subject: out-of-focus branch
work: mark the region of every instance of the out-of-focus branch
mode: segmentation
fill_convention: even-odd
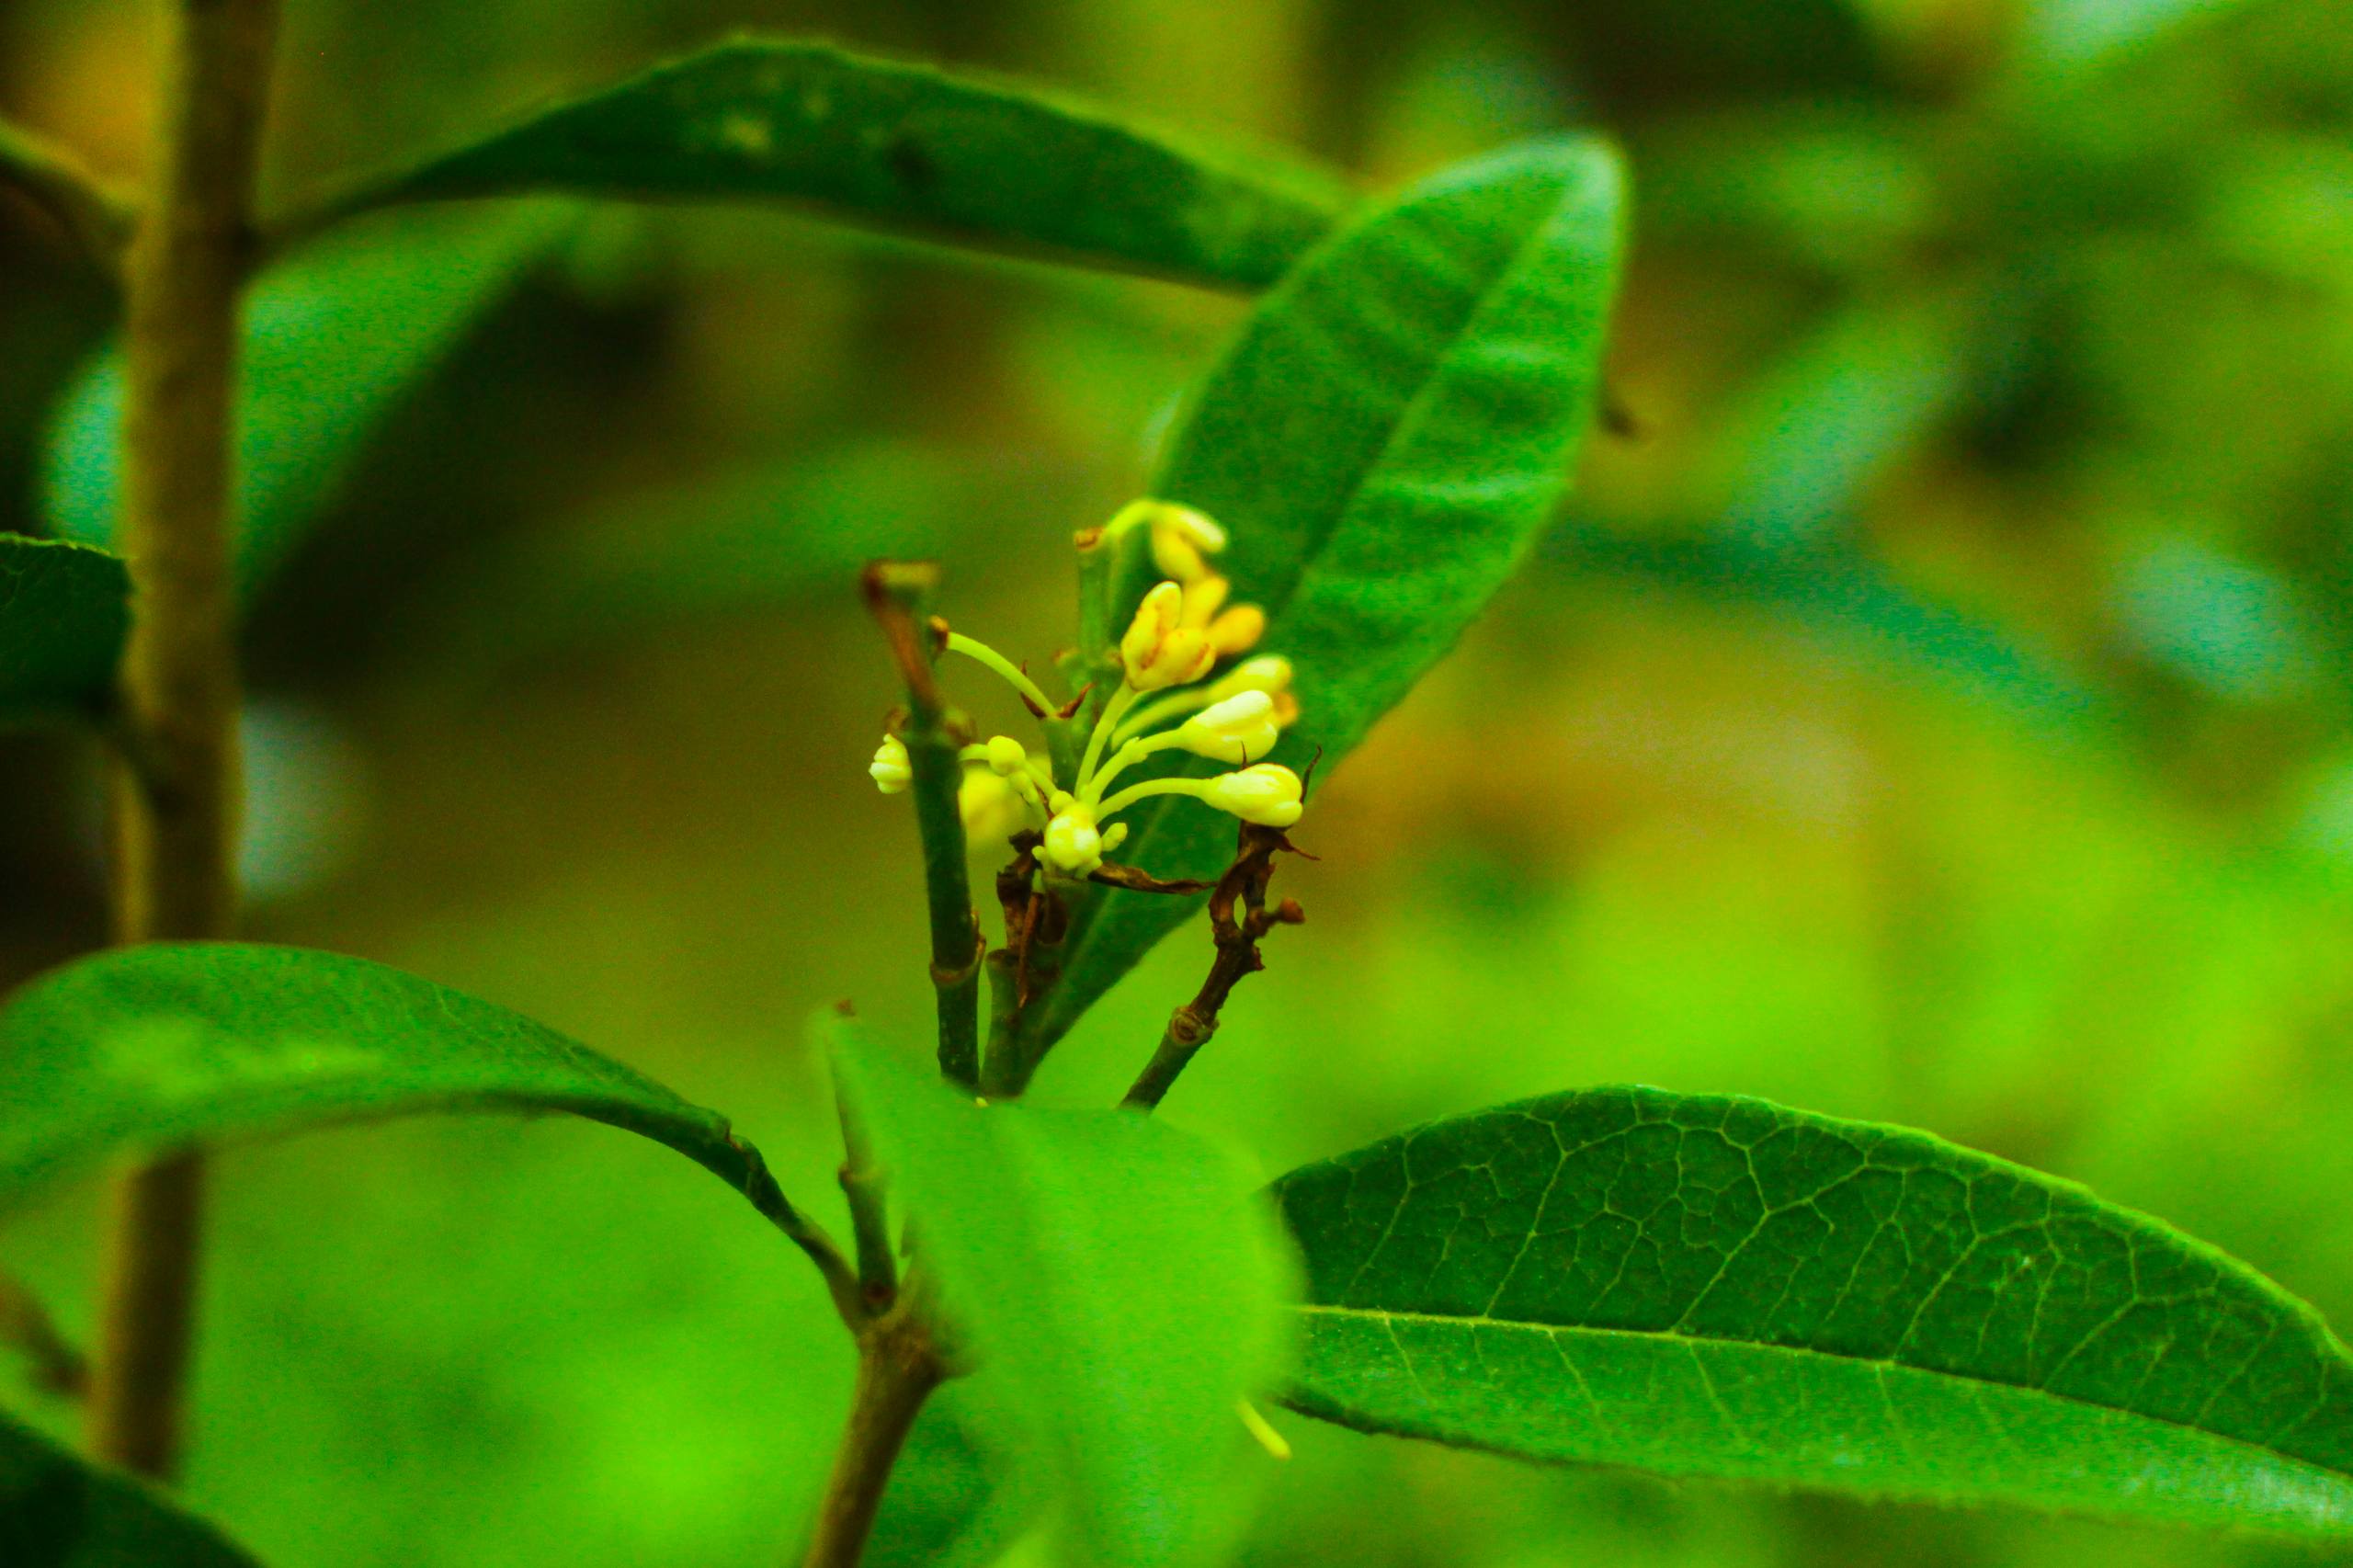
[[[16,1349],[28,1364],[34,1382],[45,1392],[65,1398],[81,1398],[87,1391],[88,1366],[81,1351],[63,1336],[41,1301],[25,1283],[5,1270],[0,1270],[0,1342]]]
[[[15,188],[49,217],[106,274],[119,282],[123,274],[124,256],[136,220],[131,201],[90,171],[68,150],[28,130],[0,119],[0,187]]]

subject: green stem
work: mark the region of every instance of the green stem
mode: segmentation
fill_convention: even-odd
[[[991,993],[990,1026],[981,1088],[983,1095],[992,1099],[1012,1097],[1020,1092],[1023,1077],[1017,1056],[1019,1016],[1017,957],[1010,949],[1000,949],[990,954],[986,967]]]
[[[988,668],[1008,683],[1043,716],[1056,711],[1058,706],[1024,671],[989,645],[960,633],[951,632],[946,640],[946,650],[972,659]]]
[[[1135,687],[1123,683],[1104,707],[1097,718],[1078,767],[1076,779],[1068,787],[1074,792],[1082,792],[1120,717],[1141,694]]]
[[[117,765],[113,831],[115,931],[120,942],[227,937],[234,926],[239,704],[232,588],[233,408],[239,337],[238,303],[251,262],[253,193],[277,22],[277,0],[182,0],[174,7],[153,200],[126,256],[124,505],[119,536],[132,572],[134,620],[122,667],[122,717],[139,768]],[[203,1173],[199,1156],[184,1153],[129,1174],[118,1191],[93,1371],[88,1437],[97,1456],[152,1476],[173,1471],[193,1325]]]
[[[881,1311],[891,1303],[899,1289],[896,1264],[889,1236],[887,1182],[875,1161],[868,1140],[846,1096],[836,1095],[845,1158],[837,1176],[851,1212],[859,1291],[868,1312]]]
[[[962,775],[959,742],[949,732],[949,718],[932,673],[923,622],[938,572],[927,562],[877,562],[868,568],[864,582],[868,605],[881,625],[907,692],[910,718],[901,737],[909,756],[913,801],[922,848],[931,945],[930,972],[937,996],[938,1061],[943,1076],[968,1088],[977,1085],[979,1072],[978,991],[981,962],[986,949],[970,892],[967,846],[958,799]]]
[[[1203,1017],[1188,1005],[1176,1008],[1155,1051],[1120,1102],[1122,1108],[1148,1113],[1156,1109],[1171,1087],[1219,1027],[1216,1017]]]

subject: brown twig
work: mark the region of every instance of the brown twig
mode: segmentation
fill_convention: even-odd
[[[122,663],[122,711],[145,767],[115,769],[115,932],[121,942],[227,937],[234,925],[238,685],[233,639],[232,416],[239,341],[238,300],[253,262],[253,193],[277,26],[277,0],[179,0],[173,12],[153,194],[127,253],[123,510],[119,535],[133,577],[133,625]],[[203,1174],[199,1155],[174,1154],[129,1175],[118,1189],[89,1404],[90,1446],[102,1458],[153,1476],[173,1471],[194,1316]]]
[[[1287,899],[1270,907],[1267,900],[1277,854],[1300,852],[1281,829],[1244,823],[1239,833],[1236,858],[1216,885],[1209,903],[1215,950],[1211,971],[1194,999],[1176,1008],[1154,1054],[1121,1101],[1122,1108],[1150,1112],[1159,1105],[1174,1083],[1218,1028],[1221,1012],[1241,979],[1266,967],[1257,943],[1277,926],[1301,924],[1305,917],[1298,903]]]
[[[908,1299],[868,1324],[858,1336],[858,1364],[851,1410],[804,1561],[805,1568],[858,1568],[894,1463],[927,1397],[949,1373],[915,1301]]]

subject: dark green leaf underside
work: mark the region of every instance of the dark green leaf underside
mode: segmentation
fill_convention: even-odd
[[[2353,1359],[2308,1308],[2220,1253],[2072,1186],[1917,1133],[1793,1112],[1754,1100],[1612,1087],[1537,1100],[1436,1124],[1286,1176],[1276,1191],[1310,1261],[1305,1351],[1293,1401],[1302,1411],[1349,1425],[1518,1454],[1942,1501],[2006,1503],[2168,1522],[2353,1535]]]
[[[0,1562],[11,1568],[256,1568],[256,1560],[227,1541],[211,1526],[183,1513],[137,1482],[93,1467],[8,1418],[0,1415]]]
[[[0,1203],[56,1173],[117,1155],[355,1120],[439,1110],[563,1111],[621,1128],[665,1144],[713,1172],[766,1212],[775,1212],[777,1191],[756,1151],[732,1136],[726,1120],[533,1020],[379,963],[299,949],[223,943],[152,945],[94,955],[35,980],[0,1009]]]
[[[1271,619],[1263,648],[1291,659],[1302,713],[1274,757],[1322,778],[1456,641],[1517,565],[1559,502],[1592,414],[1620,244],[1622,182],[1615,155],[1597,142],[1548,140],[1446,170],[1335,238],[1267,297],[1203,388],[1154,486],[1154,494],[1199,507],[1227,526],[1233,545],[1219,562],[1238,600],[1263,606]],[[1059,980],[1035,1028],[1036,1043],[1050,1043],[1198,903],[1097,890],[1075,912]],[[1215,877],[1233,854],[1233,824],[1183,799],[1150,802],[1132,812],[1128,858],[1163,877]],[[1149,581],[1141,560],[1127,592],[1139,596]]]
[[[122,560],[105,551],[71,543],[0,534],[0,729],[95,715],[109,699],[128,628],[129,577]]]
[[[800,42],[745,40],[710,49],[529,117],[477,142],[366,185],[335,205],[344,212],[391,202],[561,191],[604,197],[800,200],[835,217],[990,248],[1046,252],[1081,262],[1233,288],[1268,284],[1327,231],[1348,199],[1338,181],[1292,166],[1198,146],[1043,91]]]

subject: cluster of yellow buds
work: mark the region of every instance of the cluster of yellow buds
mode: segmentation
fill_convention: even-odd
[[[961,799],[968,831],[979,837],[1004,834],[1024,824],[1040,832],[1040,858],[1051,873],[1084,878],[1125,839],[1129,826],[1109,819],[1141,801],[1162,794],[1186,794],[1251,823],[1287,828],[1302,815],[1302,781],[1290,768],[1262,761],[1297,712],[1289,662],[1275,654],[1248,658],[1211,679],[1220,663],[1248,653],[1265,633],[1266,617],[1256,606],[1228,604],[1231,585],[1208,562],[1226,546],[1224,530],[1199,510],[1146,499],[1124,508],[1105,528],[1098,547],[1111,547],[1139,526],[1148,529],[1153,560],[1166,577],[1146,594],[1118,647],[1122,683],[1104,704],[1073,778],[1063,788],[1048,760],[1002,734],[961,750],[968,772]],[[1111,783],[1139,762],[1171,748],[1240,767],[1212,778],[1154,777],[1113,792]],[[1021,669],[984,644],[952,633],[946,645],[998,672],[1042,715],[1056,708]],[[906,790],[912,777],[904,745],[886,737],[869,769],[879,789],[887,795]]]

